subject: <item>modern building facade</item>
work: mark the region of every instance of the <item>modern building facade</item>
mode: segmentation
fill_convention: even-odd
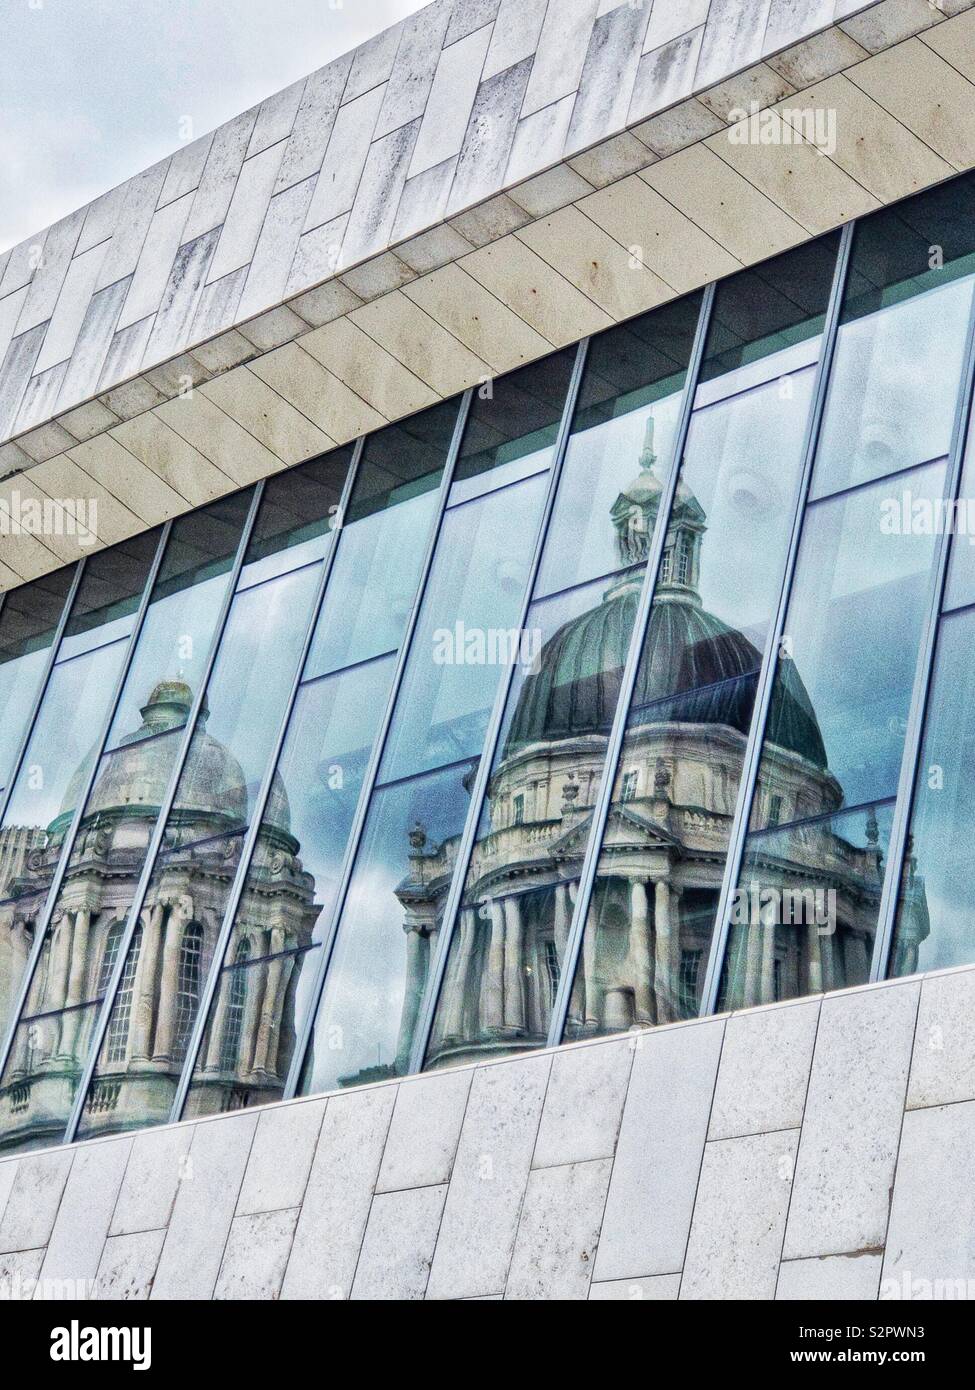
[[[0,258],[0,521],[0,1275],[22,1287],[68,1280],[100,1297],[913,1297],[973,1279],[968,1157],[975,1134],[975,946],[966,870],[971,814],[972,420],[975,357],[975,16],[967,5],[756,0],[694,4],[437,0],[415,16],[49,230]]]

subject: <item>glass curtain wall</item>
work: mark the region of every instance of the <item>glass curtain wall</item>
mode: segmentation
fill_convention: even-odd
[[[22,1134],[43,1143],[51,1134],[42,1117],[69,1093],[78,1032],[91,1024],[91,1012],[75,1007],[70,1019],[63,1014],[72,991],[71,969],[75,920],[63,914],[55,921],[48,911],[48,898],[61,858],[68,853],[67,835],[102,742],[103,734],[159,539],[155,530],[88,558],[23,756],[14,778],[0,828],[0,841],[5,847],[0,898],[0,1046],[7,1036],[39,941],[43,940],[26,1008],[0,1081],[0,1141]],[[53,1071],[55,1058],[68,1058],[66,1072],[46,1086],[35,1085],[40,1070]]]
[[[176,695],[165,689],[167,704],[180,699],[185,711],[164,738],[171,741],[165,774],[160,780],[162,827],[161,843],[146,886],[137,875],[122,915],[129,937],[119,989],[109,1014],[77,1133],[84,1136],[168,1119],[248,826],[309,623],[325,557],[334,539],[335,521],[353,452],[345,447],[269,480],[262,496],[213,664],[193,727],[182,731],[195,692],[185,680]],[[193,594],[187,605],[197,607],[202,599]]]
[[[970,440],[958,497],[945,504],[946,478],[955,478],[975,273],[975,176],[968,174],[860,221],[855,230],[828,381],[813,391],[838,236],[827,236],[719,284],[688,420],[681,397],[701,296],[691,296],[591,339],[581,378],[570,348],[477,390],[461,436],[457,400],[375,433],[356,454],[350,445],[288,471],[218,502],[5,595],[0,618],[0,1149],[112,1132],[168,1119],[177,1095],[194,1116],[403,1073],[424,1049],[428,1067],[537,1047],[559,1032],[572,1039],[686,1018],[706,1008],[750,1005],[975,960],[967,866],[975,753],[969,650],[975,633],[975,444]],[[652,537],[660,561],[649,606],[638,607]],[[624,723],[618,709],[625,668],[636,680]],[[678,418],[687,422],[676,478],[672,472]],[[889,961],[881,960],[878,925],[893,934]],[[897,804],[898,786],[914,780],[908,809]]]
[[[771,699],[721,983],[721,1007],[750,1005],[868,981],[887,864],[889,836],[922,632],[932,595],[937,528],[930,523],[943,500],[947,455],[958,402],[975,271],[975,207],[972,180],[967,177],[874,215],[856,228],[822,427]],[[908,933],[924,933],[924,902],[914,897]]]
[[[565,1036],[572,1039],[693,1016],[698,1008],[733,819],[757,682],[782,581],[799,484],[821,334],[835,268],[838,240],[835,234],[724,281],[717,293],[626,726],[565,1024]]]
[[[608,736],[617,703],[660,495],[674,452],[685,377],[700,312],[701,295],[693,295],[592,340],[525,625],[525,649],[514,671],[460,905],[426,1063],[433,1066],[540,1046],[547,1040],[589,828],[603,773]]]
[[[470,794],[503,667],[521,658],[523,635],[519,630],[526,585],[575,354],[569,349],[491,383],[474,396],[431,569],[355,862],[344,900],[300,1088],[305,1093],[400,1074],[407,1068],[416,1020],[469,807]]]
[[[338,539],[338,548],[240,899],[236,908],[184,1112],[196,1115],[280,1099],[305,1020],[334,907],[348,842],[373,747],[383,717],[433,525],[458,409],[455,401],[368,439]]]

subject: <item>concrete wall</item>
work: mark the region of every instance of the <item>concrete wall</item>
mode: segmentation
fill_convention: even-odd
[[[498,1063],[451,1071],[0,1162],[0,1295],[46,1292],[105,1298],[766,1299],[936,1296],[946,1281],[975,1279],[975,970],[966,969],[704,1020]]]

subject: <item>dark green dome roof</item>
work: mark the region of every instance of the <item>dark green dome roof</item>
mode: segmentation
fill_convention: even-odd
[[[748,731],[761,655],[748,639],[702,608],[698,600],[683,596],[654,602],[634,697],[644,723],[678,721],[731,727],[746,735]],[[638,585],[631,581],[610,592],[600,605],[564,624],[543,647],[536,670],[523,684],[504,750],[507,756],[530,744],[610,731],[638,601]],[[776,699],[770,733],[775,744],[824,769],[827,764],[826,751],[809,697],[791,662],[780,665],[780,696]],[[689,693],[661,696],[675,689]]]

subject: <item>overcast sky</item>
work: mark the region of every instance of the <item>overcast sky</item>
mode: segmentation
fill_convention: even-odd
[[[195,138],[419,8],[427,0],[0,0],[0,251],[19,242],[171,152],[180,143],[189,116]]]

